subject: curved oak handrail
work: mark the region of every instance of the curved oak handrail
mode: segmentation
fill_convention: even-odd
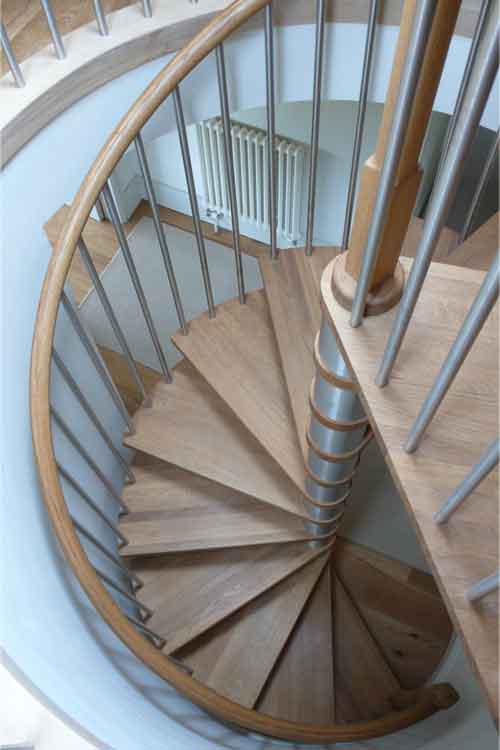
[[[50,371],[53,338],[60,298],[78,241],[95,202],[109,175],[133,139],[150,117],[179,83],[218,45],[256,13],[266,6],[271,0],[237,0],[204,28],[156,77],[120,122],[100,152],[78,191],[49,264],[40,299],[35,326],[30,378],[30,405],[34,448],[44,500],[56,533],[70,566],[95,608],[113,631],[140,660],[189,699],[220,720],[265,735],[296,742],[323,743],[369,739],[403,729],[456,702],[458,697],[450,685],[435,685],[424,689],[404,707],[376,720],[356,724],[316,726],[276,719],[243,707],[219,695],[186,673],[169,660],[130,623],[98,578],[75,531],[65,502],[53,449],[49,401]]]

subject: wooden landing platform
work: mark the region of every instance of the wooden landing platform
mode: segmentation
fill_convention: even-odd
[[[498,597],[494,594],[473,607],[464,595],[471,585],[498,569],[498,477],[495,472],[483,482],[445,526],[435,525],[433,515],[498,433],[498,310],[491,315],[415,454],[409,455],[401,448],[411,425],[451,345],[484,276],[482,272],[433,262],[389,385],[381,390],[374,380],[396,311],[365,319],[359,328],[353,329],[349,323],[349,313],[338,304],[331,293],[331,263],[325,271],[322,280],[322,295],[334,327],[341,350],[352,368],[360,385],[362,400],[385,458],[415,526],[450,614],[485,693],[494,718],[498,721]],[[407,271],[412,261],[404,260]]]

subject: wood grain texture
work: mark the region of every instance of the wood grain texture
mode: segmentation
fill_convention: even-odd
[[[335,674],[335,699],[336,721],[341,722],[348,722],[378,718],[391,710],[390,697],[400,690],[399,684],[351,599],[337,576],[333,575],[334,587],[334,652]]]
[[[122,517],[119,526],[129,543],[119,550],[122,556],[155,554],[171,552],[226,548],[262,544],[275,544],[312,538],[305,530],[302,519],[276,510],[271,506],[197,475],[154,459],[149,464],[134,467],[135,483],[125,486],[123,497],[131,513]]]
[[[200,475],[295,515],[307,518],[302,497],[284,473],[224,402],[187,361],[183,361],[174,368],[174,382],[169,385],[159,382],[153,393],[152,407],[141,407],[135,418],[135,433],[124,440],[127,445]]]
[[[483,482],[444,527],[438,527],[433,520],[433,515],[498,433],[498,315],[497,308],[487,321],[415,454],[407,455],[401,446],[484,277],[484,273],[434,262],[431,267],[389,385],[380,390],[373,381],[396,313],[391,311],[377,318],[366,318],[357,330],[350,327],[348,314],[336,303],[330,291],[330,267],[324,272],[322,292],[342,353],[356,374],[364,407],[402,498],[412,519],[448,610],[487,696],[492,713],[496,718],[498,710],[498,599],[494,594],[475,607],[466,600],[465,592],[474,583],[498,569],[498,481],[495,472]]]
[[[126,361],[123,355],[102,347],[98,347],[113,380],[117,387],[130,414],[133,415],[141,405],[142,401],[142,395],[133,379]],[[162,374],[146,366],[139,362],[136,363],[137,368],[145,387],[146,392],[150,394],[153,390],[156,384],[162,381]]]
[[[220,396],[242,423],[283,470],[300,491],[305,491],[305,472],[302,454],[299,446],[266,301],[263,290],[247,294],[245,305],[240,305],[237,299],[227,302],[217,310],[217,318],[211,319],[205,314],[191,321],[189,336],[175,335],[172,341]]]
[[[438,0],[427,44],[420,60],[420,73],[418,83],[413,96],[411,112],[406,129],[393,188],[386,207],[387,217],[380,239],[377,257],[369,289],[375,289],[394,274],[404,238],[411,219],[420,183],[421,173],[418,161],[435,97],[461,6],[460,0]],[[346,264],[347,272],[358,279],[379,186],[382,167],[386,154],[403,73],[410,46],[413,24],[419,4],[414,0],[405,0],[401,20],[400,30],[375,151],[365,164],[361,175],[359,191]]]
[[[326,550],[311,550],[306,543],[292,543],[285,545],[271,545],[242,548],[237,550],[222,550],[140,558],[133,560],[131,567],[145,584],[138,593],[138,600],[155,611],[147,624],[156,633],[166,639],[164,653],[173,653],[296,571],[322,554]]]
[[[276,262],[267,257],[262,257],[259,263],[264,283],[265,293],[285,379],[298,437],[304,458],[307,458],[306,430],[309,419],[309,391],[315,370],[313,356],[314,341],[321,323],[320,292],[320,280],[322,272],[328,263],[339,252],[336,248],[316,247],[310,257],[306,256],[303,248],[282,252]]]
[[[326,724],[334,721],[334,699],[333,629],[332,608],[328,605],[332,601],[330,570],[328,566],[323,571],[320,579],[306,605],[264,689],[257,705],[258,710],[264,714],[306,724]]]
[[[337,537],[334,550],[333,564],[336,572],[381,650],[392,671],[403,689],[415,689],[424,685],[432,676],[441,662],[452,636],[452,626],[446,609],[432,576],[383,555],[373,550]]]
[[[321,556],[266,592],[195,642],[176,654],[194,670],[194,676],[219,693],[244,706],[253,707],[274,665],[329,558],[329,552]]]
[[[488,270],[498,251],[499,245],[499,224],[500,214],[496,213],[486,222],[473,233],[465,242],[458,246],[447,261],[458,266],[466,267],[484,271]]]

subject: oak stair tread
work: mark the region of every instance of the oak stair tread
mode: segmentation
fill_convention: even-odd
[[[167,641],[163,651],[168,654],[173,653],[323,553],[327,548],[311,550],[307,543],[293,542],[288,544],[274,545],[265,545],[234,549],[183,553],[135,558],[130,567],[145,583],[137,594],[139,600],[155,612],[148,621],[148,627]]]
[[[457,247],[459,242],[458,233],[454,230],[448,227],[444,227],[440,234],[434,255],[434,260],[447,263],[451,262],[450,257]],[[409,225],[401,251],[402,256],[414,258],[419,246],[425,221],[417,217],[413,217]]]
[[[310,724],[332,724],[335,720],[335,704],[333,646],[333,628],[331,583],[330,566],[323,568],[322,574],[294,628],[289,639],[278,660],[257,704],[257,709],[264,714],[286,720]]]
[[[186,359],[174,367],[173,383],[158,382],[152,394],[152,405],[140,407],[134,418],[135,433],[125,438],[125,444],[162,460],[176,465],[300,517],[307,518],[303,497],[276,463],[205,380]]]
[[[130,512],[122,517],[119,526],[128,543],[120,549],[122,556],[144,555],[286,542],[310,539],[311,535],[305,531],[303,520],[200,476],[152,458],[147,465],[133,466],[136,482],[125,487],[123,498]]]
[[[217,308],[217,316],[211,320],[206,313],[190,323],[189,335],[176,334],[173,338],[174,343],[231,409],[261,445],[283,470],[300,491],[305,491],[305,470],[301,451],[295,430],[294,422],[264,292],[260,290],[247,295],[245,304],[241,305],[236,298]]]
[[[499,246],[499,226],[500,214],[497,212],[487,221],[481,226],[463,243],[449,256],[448,262],[458,266],[467,267],[483,271],[487,271],[497,254]]]
[[[343,353],[360,386],[360,397],[402,498],[414,522],[425,553],[456,630],[461,636],[484,690],[494,719],[498,714],[498,594],[492,594],[475,607],[466,599],[466,591],[479,580],[498,570],[498,477],[495,471],[477,488],[444,526],[440,527],[433,520],[434,514],[484,452],[498,432],[498,304],[489,317],[416,452],[409,456],[402,447],[412,424],[484,278],[484,273],[443,263],[432,263],[389,385],[381,389],[374,382],[396,311],[392,310],[375,318],[365,318],[361,327],[354,329],[350,326],[349,315],[334,299],[330,290],[330,269],[323,278],[322,292]],[[407,272],[411,262],[403,258]]]
[[[422,687],[439,665],[448,647],[453,631],[448,613],[432,576],[386,556],[372,549],[338,537],[335,543],[332,562],[336,573],[353,601],[402,688],[411,690]]]
[[[392,710],[390,698],[400,691],[400,685],[354,604],[338,577],[333,573],[334,605],[334,654],[335,676],[335,702],[336,720],[340,723],[367,721],[381,717]]]
[[[303,455],[307,456],[308,450],[306,432],[310,412],[309,403],[309,389],[315,371],[313,353],[314,341],[321,323],[320,293],[320,281],[322,272],[328,263],[338,252],[338,248],[328,247],[316,247],[309,258],[305,253],[305,249],[287,250],[281,253],[278,260],[272,260],[268,257],[262,257],[259,262],[274,332],[276,339],[295,423],[297,434]]]
[[[272,669],[329,558],[329,553],[325,553],[270,589],[176,654],[180,658],[193,669],[194,677],[224,696],[248,708],[253,708]]]

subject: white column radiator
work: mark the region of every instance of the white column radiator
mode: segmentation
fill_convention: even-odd
[[[269,230],[268,170],[267,136],[264,130],[232,122],[231,135],[239,219],[263,233]],[[276,143],[277,177],[277,233],[287,242],[298,243],[300,239],[300,220],[307,147],[301,143],[278,137]],[[227,218],[230,214],[229,201],[226,180],[222,122],[220,118],[213,118],[197,125],[198,139],[202,169],[205,206],[211,214]]]

